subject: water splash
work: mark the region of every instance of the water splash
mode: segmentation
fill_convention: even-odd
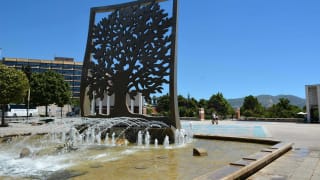
[[[169,146],[169,137],[167,136],[166,135],[163,143],[163,147],[165,148],[168,148]]]
[[[62,122],[63,128],[59,129],[56,123],[50,123],[50,131],[47,135],[41,136],[34,135],[18,139],[14,139],[6,144],[1,144],[0,151],[0,176],[40,177],[45,174],[49,174],[52,172],[67,168],[76,164],[80,161],[78,157],[86,157],[92,160],[101,159],[104,161],[120,158],[124,155],[137,152],[129,147],[121,153],[117,155],[109,155],[109,149],[122,145],[127,146],[129,141],[124,140],[122,144],[118,144],[118,140],[124,139],[126,131],[133,127],[138,127],[141,129],[137,134],[137,144],[135,145],[148,149],[153,149],[150,146],[152,140],[155,148],[159,148],[158,139],[151,136],[148,130],[151,128],[169,128],[166,124],[156,121],[152,121],[136,118],[130,118],[120,117],[122,118],[96,119],[83,118],[67,120]],[[176,130],[177,140],[179,146],[189,141],[184,139],[188,136],[185,130]],[[19,151],[25,147],[29,148],[33,154],[30,157],[19,159]],[[98,148],[103,148],[106,152],[90,156],[86,153],[91,147]],[[175,144],[170,147],[169,136],[165,136],[162,148],[174,148]],[[110,130],[114,127],[123,127],[116,133]],[[110,138],[109,133],[112,133]]]

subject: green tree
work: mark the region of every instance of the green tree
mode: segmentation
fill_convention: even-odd
[[[273,105],[269,108],[268,107],[267,113],[267,117],[276,118],[286,118],[297,117],[297,113],[303,110],[297,106],[291,105],[289,99],[285,98],[280,98],[278,103]]]
[[[80,112],[80,99],[78,98],[71,98],[70,103],[72,107],[72,111],[76,113],[74,114],[79,114]]]
[[[241,112],[244,116],[251,117],[249,116],[258,117],[262,116],[264,108],[263,107],[256,97],[249,95],[244,98],[244,100],[243,104],[241,108]]]
[[[196,99],[190,97],[190,95],[186,98],[181,95],[178,96],[178,101],[179,113],[180,117],[196,117],[198,113],[198,103]]]
[[[22,70],[26,75],[26,76],[28,79],[30,81],[32,73],[32,70],[30,65],[26,65],[28,66],[22,66]]]
[[[2,64],[0,64],[0,102],[2,109],[2,115],[1,126],[7,126],[7,125],[4,118],[5,106],[10,103],[22,102],[23,96],[24,98],[29,87],[28,79],[27,78],[25,74],[21,71],[12,68],[8,68],[8,67]]]
[[[67,104],[71,103],[71,93],[70,89],[69,84],[65,82],[66,83],[61,84],[61,88],[60,90],[62,91],[57,92],[60,94],[57,97],[56,101],[55,102],[56,105],[61,108],[61,118],[62,116],[62,110],[64,105]]]
[[[169,112],[169,95],[167,94],[162,96],[161,96],[157,98],[157,111],[160,115],[164,115],[167,116]]]
[[[209,100],[208,101],[208,108],[212,110],[210,111],[215,111],[218,115],[223,117],[224,119],[231,112],[232,108],[228,101],[224,98],[222,93],[218,92],[217,94],[211,96]]]
[[[200,99],[198,103],[198,107],[205,108],[206,109],[208,105],[208,101],[205,99]]]
[[[31,89],[31,101],[34,105],[41,106],[45,106],[46,108],[46,114],[44,115],[48,116],[48,105],[52,104],[56,104],[60,107],[63,107],[63,105],[69,103],[70,101],[71,94],[70,90],[69,85],[66,81],[65,83],[63,76],[53,71],[47,71],[43,73],[36,73],[32,74],[30,83]]]

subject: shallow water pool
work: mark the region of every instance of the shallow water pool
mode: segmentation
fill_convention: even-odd
[[[246,137],[261,138],[265,138],[270,136],[264,127],[259,125],[238,124],[221,124],[215,125],[208,123],[189,121],[191,122],[185,121],[182,122],[182,127],[185,129],[192,129],[192,133],[207,134],[213,135],[232,136]]]
[[[78,150],[64,153],[55,153],[56,145],[44,143],[38,138],[27,137],[21,141],[14,141],[9,144],[2,143],[0,147],[0,178],[11,179],[66,179],[76,173],[75,179],[192,179],[201,175],[222,167],[245,156],[249,155],[267,147],[267,145],[226,141],[194,139],[191,143],[180,146],[172,146],[168,148],[158,147],[140,147],[133,145],[117,147],[113,147],[101,145],[85,146],[80,146]],[[200,157],[193,156],[192,154],[195,147],[205,148],[208,152],[208,156]],[[23,158],[19,158],[19,153],[23,147],[29,147],[33,152],[34,156]]]

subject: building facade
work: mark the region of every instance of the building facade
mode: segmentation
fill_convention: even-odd
[[[320,84],[315,84],[317,85],[307,85],[305,86],[306,98],[306,105],[307,121],[310,122],[320,122]]]
[[[79,98],[80,96],[80,85],[82,69],[82,62],[75,62],[73,58],[59,57],[55,57],[54,60],[31,59],[23,58],[8,58],[4,57],[2,60],[2,63],[7,66],[16,68],[21,70],[23,66],[24,67],[30,66],[33,73],[36,72],[40,73],[46,71],[51,70],[55,71],[64,76],[65,81],[69,83],[70,85],[71,90],[72,94],[72,98]]]

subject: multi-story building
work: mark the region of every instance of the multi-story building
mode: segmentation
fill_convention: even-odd
[[[17,69],[22,69],[22,67],[26,67],[30,65],[32,72],[44,72],[50,70],[56,71],[64,76],[65,81],[69,83],[72,93],[72,98],[79,98],[80,96],[80,86],[82,67],[82,62],[75,62],[73,58],[59,57],[55,57],[54,60],[31,59],[25,58],[8,58],[4,57],[2,60],[2,63],[10,67],[13,67]]]

